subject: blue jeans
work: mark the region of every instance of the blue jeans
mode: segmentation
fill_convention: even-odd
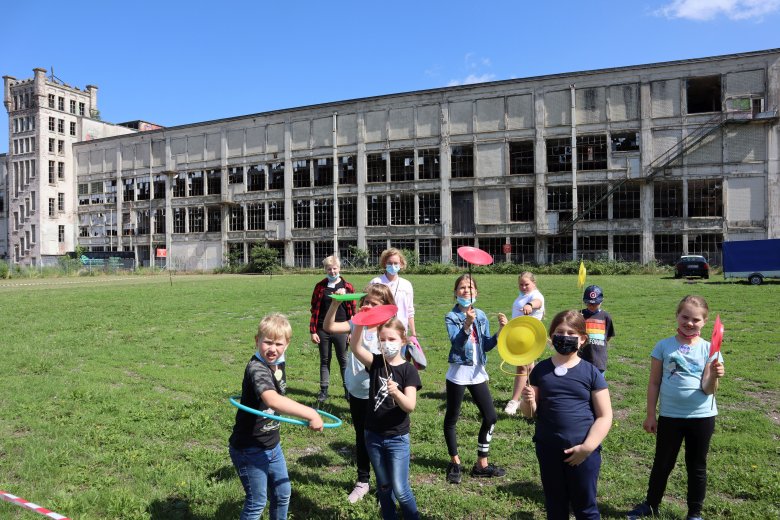
[[[416,501],[411,489],[409,482],[410,448],[410,438],[409,434],[385,437],[377,434],[367,429],[365,432],[366,448],[374,470],[377,483],[377,494],[381,507],[383,520],[394,520],[398,518],[393,494],[398,501],[405,520],[411,520],[419,518]]]
[[[286,463],[280,443],[273,448],[266,450],[259,448],[251,448],[239,449],[229,446],[229,451],[232,462],[236,468],[244,489],[246,496],[240,520],[256,520],[260,518],[265,507],[267,499],[270,495],[269,516],[271,520],[279,520],[286,519],[291,495],[291,485],[287,470]]]

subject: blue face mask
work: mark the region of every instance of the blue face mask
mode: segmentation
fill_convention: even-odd
[[[468,307],[472,305],[476,302],[476,298],[468,298],[457,297],[457,303],[463,307]]]
[[[337,281],[340,277],[340,275],[332,276],[330,274],[326,274],[328,281],[333,282]]]
[[[281,364],[285,362],[283,356],[280,356],[276,361],[272,362],[270,362],[263,358],[259,351],[255,351],[255,357],[264,364],[268,366],[280,365]]]
[[[392,264],[387,264],[386,267],[386,272],[391,275],[397,275],[398,273],[401,269],[400,265]]]

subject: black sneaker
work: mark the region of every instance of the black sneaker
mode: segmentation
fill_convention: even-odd
[[[486,478],[501,477],[505,475],[506,473],[505,469],[495,465],[493,463],[489,463],[486,467],[479,467],[476,463],[473,467],[470,473],[472,477],[482,477]]]
[[[462,477],[462,465],[451,462],[447,468],[446,478],[448,483],[455,484],[460,484]]]
[[[316,399],[318,403],[322,404],[323,403],[327,400],[328,396],[328,392],[327,388],[323,388],[325,389],[321,389]]]
[[[634,520],[639,518],[648,517],[653,517],[658,515],[658,506],[654,507],[645,502],[643,502],[635,506],[627,515],[628,520]]]

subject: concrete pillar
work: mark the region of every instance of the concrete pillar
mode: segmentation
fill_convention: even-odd
[[[86,89],[90,99],[87,115],[91,118],[97,118],[94,116],[98,115],[97,98],[97,93],[98,87],[93,85],[87,85]]]

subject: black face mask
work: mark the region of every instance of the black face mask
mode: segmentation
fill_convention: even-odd
[[[562,355],[568,355],[578,350],[580,338],[576,336],[554,335],[552,337],[552,342],[553,346],[558,353]]]

